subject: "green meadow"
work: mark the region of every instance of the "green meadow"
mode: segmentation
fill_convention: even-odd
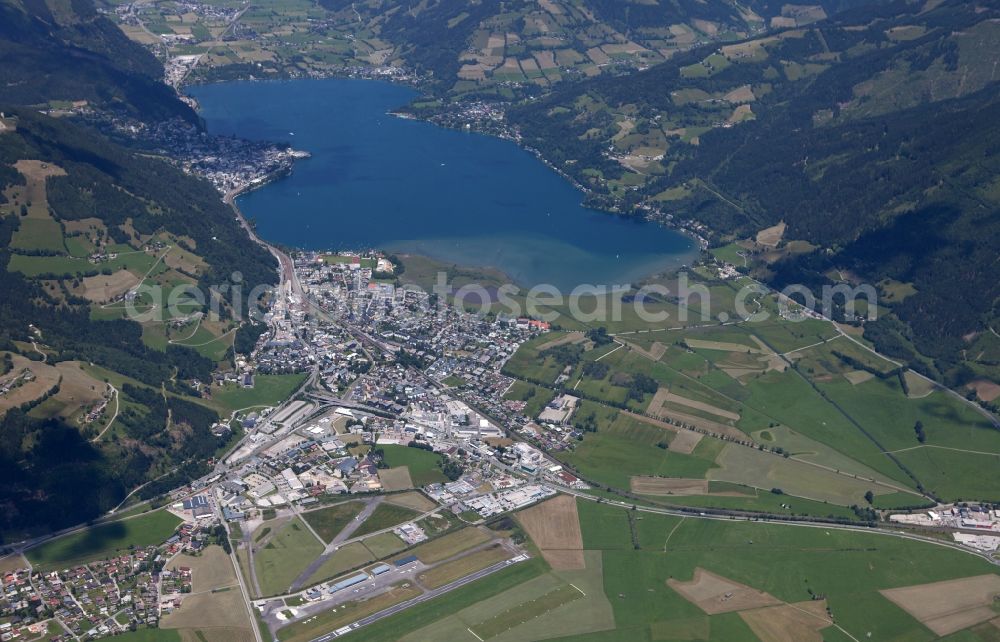
[[[382,447],[384,454],[384,461],[391,468],[403,466],[407,467],[414,485],[420,487],[428,484],[448,481],[438,466],[440,455],[423,449],[394,445],[386,445]]]
[[[358,537],[387,529],[411,520],[420,515],[418,511],[382,502],[378,505],[375,510],[360,526],[352,535]]]
[[[161,544],[173,534],[181,520],[165,510],[159,510],[138,516],[87,528],[46,542],[25,552],[28,559],[37,569],[54,570],[108,557],[131,546],[142,547]]]
[[[350,501],[315,510],[302,513],[303,518],[324,541],[329,542],[341,532],[364,508],[364,503]]]
[[[323,552],[323,546],[297,517],[282,524],[277,521],[266,523],[255,536],[255,545],[259,546],[254,555],[254,564],[262,595],[271,595],[283,593],[307,567],[314,560]],[[275,529],[263,536],[263,528]]]
[[[275,406],[288,399],[306,378],[307,374],[291,374],[287,375],[255,375],[253,388],[246,388],[233,384],[228,384],[213,392],[211,404],[229,412],[245,408],[268,406]]]

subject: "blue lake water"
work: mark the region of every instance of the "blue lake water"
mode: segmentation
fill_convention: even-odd
[[[192,88],[211,133],[287,142],[313,156],[297,163],[292,175],[239,198],[238,204],[247,216],[255,219],[260,236],[271,241],[308,249],[378,248],[399,253],[417,253],[460,265],[498,267],[523,287],[547,282],[567,291],[580,283],[615,284],[632,282],[690,261],[697,251],[690,238],[656,225],[631,221],[580,206],[583,195],[540,161],[511,142],[390,116],[387,112],[409,102],[416,94],[408,88],[375,81],[330,79],[218,84]]]

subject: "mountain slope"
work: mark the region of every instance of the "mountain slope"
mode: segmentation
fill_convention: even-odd
[[[7,105],[45,105],[52,101],[86,101],[97,108],[122,110],[133,116],[148,119],[181,117],[191,122],[197,122],[197,115],[160,81],[163,75],[163,68],[153,55],[127,38],[111,21],[97,13],[92,4],[85,0],[0,0],[0,83],[5,88],[0,100]]]
[[[229,317],[242,310],[241,304],[223,305],[216,321],[205,304],[186,302],[173,309],[167,305],[180,288],[208,291],[211,286],[230,283],[233,272],[240,272],[245,290],[277,281],[272,256],[249,240],[210,184],[186,175],[163,161],[134,154],[79,126],[20,108],[0,135],[0,192],[6,194],[6,204],[0,206],[0,352],[9,366],[2,371],[0,446],[0,531],[11,532],[58,527],[89,519],[116,505],[128,490],[166,474],[161,484],[176,484],[201,471],[200,465],[226,442],[209,432],[220,410],[187,382],[210,382],[217,362],[196,349],[155,339],[172,324],[189,327],[192,317],[205,326],[236,327]],[[152,485],[141,496],[155,496],[162,486]],[[138,320],[128,310],[130,299]]]
[[[901,1],[850,10],[804,29],[792,29],[737,43],[693,51],[629,77],[603,78],[564,88],[509,112],[527,142],[590,189],[593,202],[627,210],[641,202],[664,216],[696,220],[713,230],[713,243],[722,244],[783,222],[785,241],[808,241],[767,255],[757,272],[779,284],[797,280],[819,285],[831,275],[914,289],[912,295],[882,299],[907,326],[872,325],[868,334],[886,349],[958,384],[977,372],[995,374],[990,350],[970,371],[961,364],[966,345],[997,319],[996,246],[1000,239],[997,184],[999,134],[995,126],[1000,95],[995,62],[1000,54],[1000,6],[996,3],[943,2],[936,5]],[[918,359],[911,343],[937,363]]]
[[[212,184],[188,175],[166,161],[122,147],[74,119],[47,117],[28,105],[49,106],[53,101],[86,100],[95,109],[125,114],[147,121],[174,118],[196,121],[196,115],[157,79],[163,69],[146,51],[131,43],[85,0],[16,2],[0,0],[0,78],[7,84],[0,101],[0,263],[0,537],[6,539],[87,521],[116,506],[133,489],[139,498],[151,498],[205,472],[206,461],[233,439],[232,433],[212,433],[212,426],[232,410],[206,394],[216,368],[231,363],[231,342],[248,301],[229,298],[224,288],[238,283],[245,293],[278,281],[273,256],[248,238]],[[200,339],[190,347],[173,338],[192,336],[197,329]],[[208,293],[221,285],[218,305]]]
[[[443,98],[480,95],[509,98],[576,79],[605,74],[626,73],[664,61],[676,53],[707,42],[735,40],[766,29],[809,24],[845,8],[870,3],[877,0],[813,0],[807,4],[790,4],[766,0],[518,0],[484,1],[429,0],[407,3],[380,0],[320,0],[315,4],[248,5],[245,11],[235,5],[190,5],[183,20],[171,3],[119,3],[105,0],[103,5],[131,38],[166,54],[172,83],[254,77],[300,77],[355,72],[364,67],[399,67],[419,73],[423,88]],[[189,54],[205,53],[191,71]]]
[[[565,0],[513,0],[460,3],[436,0],[406,7],[375,0],[348,3],[343,0],[322,0],[321,5],[333,11],[354,10],[368,30],[395,46],[393,54],[420,72],[430,73],[441,88],[470,92],[496,82],[548,86],[565,77],[593,76],[606,71],[637,69],[659,62],[698,43],[739,38],[773,24],[795,25],[809,23],[845,7],[860,4],[865,0],[827,0],[797,7],[761,0],[740,3],[729,0],[584,0],[576,2]]]

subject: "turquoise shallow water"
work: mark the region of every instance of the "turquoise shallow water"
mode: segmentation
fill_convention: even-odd
[[[581,283],[622,284],[686,263],[695,255],[695,245],[688,237],[656,225],[631,221],[581,207],[582,194],[542,163],[510,142],[389,116],[387,112],[408,102],[415,95],[412,89],[374,81],[330,79],[207,85],[192,89],[211,132],[253,139],[284,140],[313,156],[297,163],[292,175],[239,198],[239,206],[257,222],[259,234],[270,241],[310,249],[382,248],[389,251],[418,253],[457,264],[499,268],[524,287],[548,282],[566,291]]]

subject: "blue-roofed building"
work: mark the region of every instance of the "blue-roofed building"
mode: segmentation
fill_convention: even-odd
[[[358,462],[356,458],[353,457],[349,457],[336,464],[336,469],[340,471],[344,475],[350,475],[357,468]]]
[[[418,558],[414,555],[410,555],[395,561],[394,563],[397,568],[401,568],[418,561]]]
[[[330,587],[330,592],[332,593],[363,582],[370,578],[367,574],[362,572],[333,584]]]
[[[391,570],[390,566],[386,564],[381,564],[369,570],[373,576],[377,576],[382,574]]]

